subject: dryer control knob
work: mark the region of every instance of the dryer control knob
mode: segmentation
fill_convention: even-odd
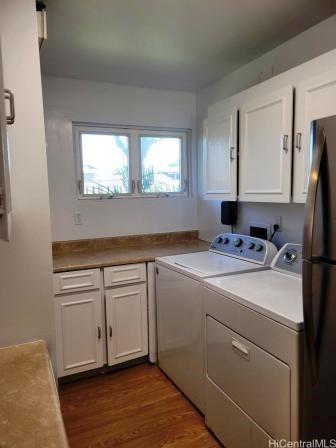
[[[292,252],[288,251],[284,254],[284,260],[288,263],[292,263],[296,261],[297,257],[297,253],[296,252]]]

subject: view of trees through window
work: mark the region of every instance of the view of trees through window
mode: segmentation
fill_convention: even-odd
[[[143,133],[139,130],[129,130],[123,134],[116,128],[114,134],[112,128],[101,131],[98,129],[80,128],[78,135],[81,169],[82,187],[80,192],[86,196],[103,196],[129,194],[142,194],[179,193],[183,191],[183,153],[185,149],[183,137],[172,133],[154,132]]]
[[[140,136],[141,158],[142,184],[142,191],[146,193],[165,192],[181,192],[181,139],[173,137],[164,137]]]
[[[129,137],[120,135],[86,134],[81,134],[82,163],[84,188],[84,194],[89,195],[102,195],[125,194],[130,192],[129,171]]]

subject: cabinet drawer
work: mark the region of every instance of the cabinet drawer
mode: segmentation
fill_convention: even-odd
[[[140,264],[133,264],[129,265],[115,266],[104,268],[104,286],[107,287],[118,285],[134,283],[142,282],[146,282],[146,266],[144,262]]]
[[[89,269],[85,270],[72,271],[59,273],[54,274],[54,294],[56,295],[88,290],[99,289],[100,287],[100,273],[99,269]]]
[[[207,376],[233,401],[266,432],[276,439],[285,438],[289,440],[290,436],[290,369],[287,365],[209,316],[206,317]]]

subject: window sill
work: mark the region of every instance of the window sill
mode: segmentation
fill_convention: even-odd
[[[96,196],[92,196],[78,195],[77,200],[96,200],[100,201],[104,200],[105,201],[125,199],[167,199],[174,197],[175,198],[180,197],[187,198],[191,196],[188,192],[183,192],[181,193],[171,193],[163,194],[165,193],[157,194],[140,194],[107,196],[108,195]]]

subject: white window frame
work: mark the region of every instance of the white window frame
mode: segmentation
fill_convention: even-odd
[[[77,183],[76,188],[78,199],[93,200],[130,198],[157,198],[177,196],[189,196],[190,192],[189,186],[190,182],[189,156],[191,136],[191,129],[185,129],[158,128],[148,127],[126,126],[102,124],[90,124],[73,122],[74,150],[75,154],[76,174]],[[84,183],[82,166],[81,133],[89,134],[96,134],[119,135],[128,137],[129,141],[129,157],[128,161],[129,175],[129,193],[117,194],[83,194]],[[158,136],[179,138],[181,141],[181,186],[182,190],[179,192],[153,192],[147,193],[142,191],[142,171],[141,156],[140,137],[147,136],[153,137]]]

